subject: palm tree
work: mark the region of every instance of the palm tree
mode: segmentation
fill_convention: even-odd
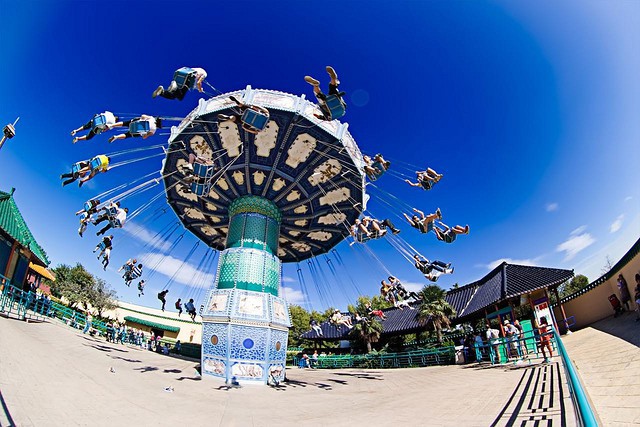
[[[451,324],[450,317],[455,316],[456,312],[454,308],[442,298],[432,301],[423,301],[418,310],[417,316],[420,323],[424,325],[430,321],[433,325],[437,335],[438,342],[442,344],[442,329],[450,327]]]
[[[375,319],[368,318],[364,317],[362,321],[356,323],[351,330],[350,333],[354,338],[361,340],[366,343],[367,353],[371,352],[372,348],[371,344],[377,342],[380,338],[383,328],[382,324]]]

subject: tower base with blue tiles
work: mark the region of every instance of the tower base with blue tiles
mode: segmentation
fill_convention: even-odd
[[[267,199],[255,196],[245,196],[235,200],[229,207],[229,225],[225,250],[221,252],[214,286],[208,295],[202,315],[203,320],[201,364],[203,377],[211,377],[230,382],[265,384],[271,380],[283,381],[285,371],[288,330],[291,325],[288,308],[285,300],[279,297],[281,270],[281,263],[277,255],[281,215],[276,205]]]

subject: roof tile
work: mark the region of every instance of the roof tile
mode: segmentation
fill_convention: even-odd
[[[28,248],[36,257],[40,261],[46,265],[51,264],[45,251],[36,241],[33,235],[29,229],[16,204],[13,198],[13,193],[8,193],[0,191],[0,228],[24,247]]]

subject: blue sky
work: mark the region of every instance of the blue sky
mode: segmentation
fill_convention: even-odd
[[[156,307],[155,293],[165,286],[197,241],[188,231],[168,257],[166,252],[179,233],[153,247],[148,240],[176,219],[170,210],[161,216],[162,198],[116,234],[111,267],[104,273],[90,252],[98,241],[90,228],[83,239],[78,237],[76,212],[84,200],[159,169],[161,156],[117,168],[80,189],[72,185],[62,189],[58,176],[74,162],[95,155],[166,143],[167,131],[143,142],[137,139],[108,144],[104,135],[73,145],[69,132],[100,111],[183,117],[196,106],[199,95],[190,92],[182,103],[150,98],[155,86],[168,83],[174,70],[184,65],[205,67],[210,84],[226,92],[247,86],[311,95],[311,89],[302,79],[308,73],[326,81],[325,65],[336,67],[350,106],[344,120],[364,153],[382,153],[391,160],[394,173],[384,176],[371,191],[370,212],[393,219],[403,231],[399,236],[429,258],[452,262],[456,273],[437,282],[445,288],[479,279],[501,260],[575,270],[593,280],[600,275],[607,256],[615,262],[637,240],[640,230],[640,81],[637,77],[640,70],[640,3],[632,1],[424,2],[387,1],[311,2],[109,2],[109,7],[93,1],[0,1],[3,19],[0,35],[1,68],[0,121],[3,125],[21,116],[16,135],[0,152],[0,190],[16,187],[15,197],[39,243],[47,250],[53,264],[82,262],[90,271],[106,279],[124,300]],[[413,288],[427,282],[387,241],[375,241],[366,248],[344,242],[336,248],[348,271],[331,256],[339,274],[334,277],[323,256],[318,261],[323,273],[314,282],[306,263],[300,263],[306,286],[300,285],[295,265],[284,266],[284,293],[293,303],[306,299],[307,307],[346,306],[359,292],[374,295],[388,270]],[[472,233],[447,246],[410,228],[389,205],[431,211],[440,206],[447,224],[470,224]],[[206,256],[203,243],[176,275],[168,298],[202,297],[215,275],[216,260]],[[139,299],[134,289],[125,287],[114,269],[130,256],[147,260],[159,270],[148,279],[148,294]],[[410,187],[399,178],[427,165],[446,175],[429,193]],[[162,190],[159,185],[125,203],[133,211]],[[136,159],[158,151],[126,153],[121,159]]]

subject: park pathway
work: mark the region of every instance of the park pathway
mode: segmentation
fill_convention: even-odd
[[[146,426],[185,425],[238,426],[314,426],[339,424],[351,426],[474,426],[507,425],[503,420],[515,417],[518,423],[545,416],[551,421],[537,425],[564,425],[558,419],[559,378],[557,365],[533,365],[516,369],[512,367],[450,366],[387,370],[327,370],[289,369],[287,373],[290,383],[276,389],[262,386],[247,386],[233,390],[214,380],[201,380],[196,370],[197,362],[165,356],[87,336],[56,322],[30,323],[0,317],[0,426],[5,427],[11,422],[18,426],[129,425]],[[164,392],[165,387],[173,387],[173,393]],[[533,384],[522,389],[523,382]]]
[[[635,314],[626,312],[617,318],[611,317],[595,323],[590,326],[565,337],[564,341],[568,352],[577,368],[596,411],[604,426],[640,426],[640,322],[635,322]]]

